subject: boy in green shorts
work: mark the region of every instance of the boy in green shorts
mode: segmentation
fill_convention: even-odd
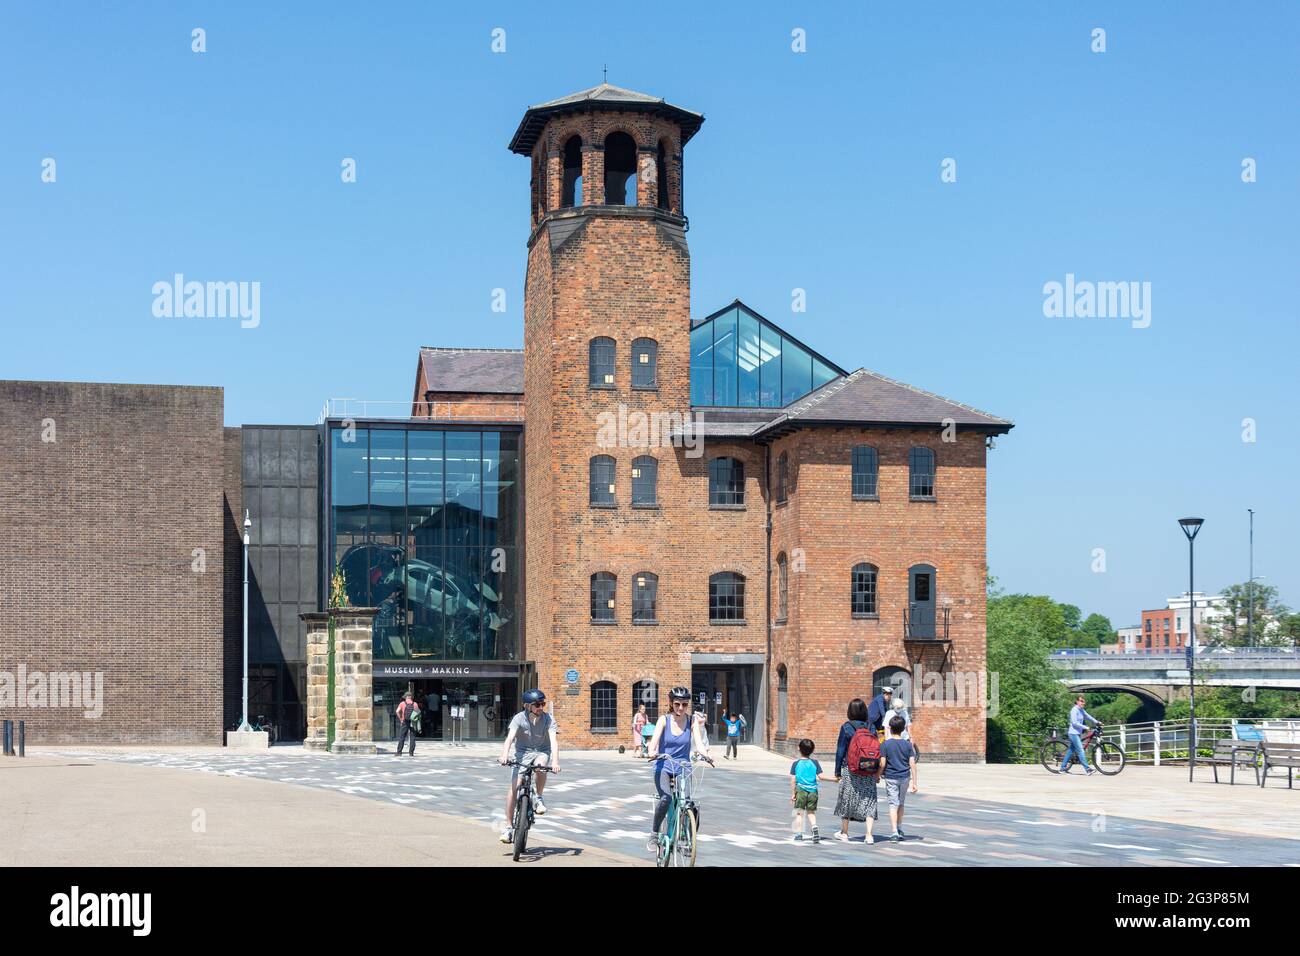
[[[790,770],[791,778],[794,835],[792,842],[804,843],[803,822],[805,815],[811,827],[812,844],[820,844],[820,837],[816,817],[818,802],[818,779],[825,779],[819,762],[811,758],[815,748],[814,742],[806,738],[799,741],[798,746],[801,758],[793,763]]]

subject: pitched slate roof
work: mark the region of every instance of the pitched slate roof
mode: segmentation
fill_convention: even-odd
[[[698,131],[704,120],[703,115],[669,104],[661,98],[603,83],[597,86],[546,102],[529,107],[509,144],[510,151],[523,155],[531,154],[541,130],[550,119],[558,115],[588,111],[598,108],[646,112],[667,117],[677,123],[682,130],[682,146]]]
[[[420,351],[420,379],[423,384],[422,392],[462,392],[523,395],[524,390],[524,366],[523,351],[516,349],[463,349],[422,347]]]
[[[768,438],[807,425],[847,425],[901,427],[908,426],[939,426],[950,420],[959,427],[1003,435],[1015,425],[1010,421],[865,369],[859,369],[845,377],[838,378],[783,409],[781,415],[754,433],[755,437]]]

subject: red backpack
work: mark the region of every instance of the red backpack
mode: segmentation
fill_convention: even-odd
[[[857,775],[873,775],[879,772],[881,761],[879,741],[875,733],[868,727],[858,727],[855,732],[848,747],[845,764],[851,772]]]

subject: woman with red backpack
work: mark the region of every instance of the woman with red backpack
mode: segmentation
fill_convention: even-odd
[[[847,720],[841,728],[836,752],[835,779],[841,782],[835,812],[841,819],[841,828],[834,838],[842,842],[849,842],[849,821],[864,821],[866,825],[865,846],[874,843],[873,831],[877,813],[877,783],[880,773],[880,751],[878,738],[867,721],[868,709],[862,698],[854,698],[848,705]]]

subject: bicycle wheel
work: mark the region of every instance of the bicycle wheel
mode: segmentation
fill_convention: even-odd
[[[1119,773],[1124,767],[1126,762],[1126,756],[1121,748],[1113,742],[1104,741],[1097,744],[1093,751],[1093,766],[1103,774],[1112,776]]]
[[[1040,752],[1040,760],[1045,769],[1053,773],[1059,773],[1061,765],[1064,760],[1070,746],[1060,739],[1051,739],[1044,743]]]
[[[526,849],[528,832],[531,814],[530,800],[527,794],[523,794],[516,803],[513,855],[513,859],[517,862],[522,854]]]
[[[679,867],[694,867],[696,859],[696,824],[695,815],[688,809],[684,808],[679,812],[676,838],[673,845],[673,865]]]

